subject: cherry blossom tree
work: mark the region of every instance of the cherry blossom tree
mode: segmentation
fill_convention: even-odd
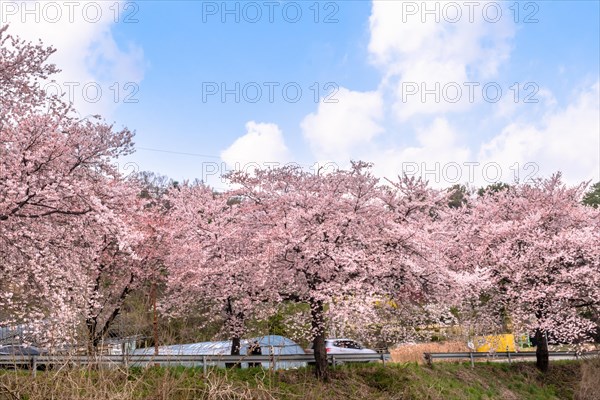
[[[385,187],[369,172],[370,164],[356,161],[349,170],[340,170],[326,174],[311,174],[294,167],[288,167],[256,171],[252,174],[237,172],[229,176],[232,183],[239,186],[238,195],[255,203],[253,213],[262,221],[263,232],[273,244],[272,253],[269,263],[271,274],[277,277],[277,292],[281,300],[304,302],[310,305],[311,336],[314,350],[317,377],[327,380],[327,363],[324,343],[327,314],[340,322],[346,299],[351,298],[359,313],[369,313],[376,304],[377,299],[385,301],[391,297],[408,301],[423,300],[422,295],[438,284],[432,262],[424,257],[424,249],[428,247],[427,234],[421,234],[422,228],[434,218],[431,213],[435,204],[442,205],[448,198],[440,194],[438,198],[416,181],[403,180],[400,184]]]
[[[362,166],[357,165],[353,172],[337,172],[325,175],[307,173],[292,167],[255,171],[253,175],[240,173],[231,175],[231,182],[242,187],[239,192],[241,196],[252,200],[256,207],[254,214],[263,217],[263,234],[269,236],[276,246],[275,258],[271,263],[270,273],[278,278],[278,292],[282,299],[308,303],[310,307],[311,333],[316,364],[316,373],[319,378],[327,379],[327,364],[325,346],[325,307],[333,298],[359,294],[361,287],[359,282],[373,278],[368,273],[367,255],[364,249],[369,228],[364,217],[371,212],[368,203],[375,199],[376,179],[361,172]]]
[[[183,185],[170,193],[169,200],[171,207],[167,231],[170,236],[170,251],[167,259],[170,291],[167,301],[172,311],[180,314],[201,303],[207,311],[207,322],[223,317],[227,334],[232,340],[231,354],[239,354],[241,339],[246,330],[245,320],[268,304],[269,294],[273,286],[265,258],[268,253],[268,242],[261,239],[262,227],[254,225],[245,203],[229,193],[217,193],[201,183]]]
[[[41,83],[59,71],[54,64],[48,64],[47,60],[56,50],[50,47],[44,47],[41,42],[35,45],[8,34],[8,25],[0,26],[0,121],[5,121],[10,118],[26,118],[35,110],[39,110],[44,106],[49,109],[61,108],[65,105],[57,97],[49,98],[41,88]]]
[[[388,264],[384,276],[390,286],[394,301],[400,304],[411,301],[421,303],[441,301],[449,305],[453,292],[458,298],[460,294],[452,290],[460,274],[447,268],[443,260],[445,253],[444,242],[447,238],[448,227],[452,225],[452,221],[447,217],[450,209],[455,206],[451,201],[454,197],[454,192],[441,191],[430,188],[426,181],[404,176],[394,182],[388,181],[389,185],[384,192],[382,199],[388,212],[387,223],[379,234],[382,243],[378,262]]]
[[[456,254],[455,260],[471,271],[481,270],[488,281],[484,294],[489,303],[506,310],[516,329],[534,334],[537,342],[537,367],[544,372],[548,369],[548,336],[562,342],[573,342],[588,337],[596,325],[581,314],[580,310],[585,307],[598,305],[600,301],[600,249],[597,245],[600,241],[600,213],[595,209],[580,204],[585,185],[567,187],[562,183],[560,173],[546,179],[512,186],[499,191],[485,194],[463,211],[463,220],[457,226],[464,245],[461,253]]]
[[[73,244],[82,233],[83,221],[112,224],[114,215],[104,200],[119,197],[123,186],[106,183],[122,179],[113,161],[117,158],[133,152],[132,133],[126,129],[116,131],[97,116],[81,120],[75,117],[73,110],[59,98],[49,96],[40,88],[43,81],[50,79],[58,70],[46,61],[54,50],[22,41],[7,34],[7,27],[0,30],[0,271],[0,277],[3,286],[0,304],[6,312],[4,324],[44,320],[46,336],[51,336],[48,324],[53,324],[64,331],[56,337],[67,337],[65,330],[72,323],[73,314],[65,311],[72,308],[70,292],[74,291],[78,267],[84,256]]]
[[[87,330],[88,353],[95,354],[98,346],[108,333],[119,316],[125,302],[132,292],[150,280],[154,281],[159,278],[164,256],[164,246],[159,227],[164,217],[162,210],[157,205],[152,206],[140,197],[140,188],[132,181],[106,183],[114,185],[118,184],[124,186],[116,192],[120,194],[105,199],[107,207],[113,212],[112,224],[102,222],[81,220],[86,225],[82,230],[81,241],[77,246],[88,249],[89,258],[82,263],[79,279],[81,287],[82,308],[77,315],[85,315],[85,326]]]

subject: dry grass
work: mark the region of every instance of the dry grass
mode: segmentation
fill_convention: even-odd
[[[430,352],[428,353],[441,352],[468,352],[469,350],[465,343],[461,342],[431,342],[433,343],[410,344],[404,345],[390,351],[393,362],[416,362],[420,364],[424,363],[423,353]]]
[[[257,379],[253,384],[229,377],[227,373],[209,372],[205,377],[201,372],[193,370],[156,368],[139,369],[134,372],[121,369],[72,369],[62,368],[56,371],[40,372],[34,379],[27,371],[9,371],[0,375],[0,400],[45,400],[49,399],[66,400],[130,400],[137,399],[160,400],[182,400],[203,399],[210,400],[233,399],[245,399],[270,400],[274,398],[261,379]]]
[[[581,371],[582,375],[581,380],[576,398],[578,400],[600,400],[600,357],[583,362],[581,366]]]
[[[331,380],[327,383],[317,381],[309,368],[292,371],[272,371],[256,369],[242,370],[210,370],[206,376],[198,369],[185,368],[109,369],[66,369],[38,372],[37,377],[32,377],[30,371],[0,371],[0,400],[190,400],[194,399],[287,400],[462,400],[496,399],[507,400],[527,399],[546,400],[598,400],[598,378],[600,374],[600,360],[591,360],[586,362],[564,361],[552,363],[549,373],[541,374],[532,363],[479,363],[472,369],[468,363],[436,363],[432,366],[420,366],[413,363],[391,364],[344,365],[331,371]],[[440,345],[427,350],[440,350]],[[457,347],[448,346],[453,352]]]

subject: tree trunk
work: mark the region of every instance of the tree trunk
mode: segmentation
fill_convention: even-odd
[[[323,303],[319,300],[312,300],[310,305],[311,307],[311,324],[314,336],[313,341],[313,346],[315,362],[315,374],[317,378],[323,381],[328,381],[329,378],[327,356],[325,345],[324,318],[323,313]]]
[[[87,335],[87,356],[95,360],[96,356],[99,354],[98,347],[100,343],[100,339],[97,332],[98,328],[98,322],[96,317],[90,317],[86,319]],[[88,364],[88,368],[95,370],[99,368],[99,366],[95,361]]]
[[[98,347],[104,338],[108,333],[112,325],[120,314],[123,305],[127,297],[132,290],[132,284],[134,281],[135,275],[131,274],[128,282],[124,287],[116,301],[116,302],[103,325],[100,322],[102,313],[109,309],[108,306],[95,312],[92,302],[88,302],[88,307],[90,314],[86,320],[86,325],[88,332],[88,355],[92,356],[98,354]],[[98,293],[100,289],[100,278],[101,274],[98,274],[93,292]],[[103,265],[99,270],[103,271]]]
[[[96,318],[90,317],[86,320],[87,334],[87,350],[88,356],[95,356],[98,351],[97,346],[98,348],[97,329],[97,322]]]
[[[230,298],[228,298],[226,305],[226,312],[228,320],[229,327],[233,335],[232,340],[231,355],[240,355],[241,341],[240,335],[233,332],[241,332],[238,325],[242,322],[244,317],[243,313],[234,314],[233,306]],[[235,368],[233,367],[241,368],[241,363],[226,363],[226,368]]]
[[[232,340],[231,355],[240,355],[241,341],[240,337],[233,337]],[[241,368],[241,363],[226,363],[226,368],[232,368],[236,367],[237,368]]]
[[[539,329],[535,330],[535,339],[537,343],[536,350],[536,366],[539,370],[543,372],[547,372],[549,367],[549,355],[547,337],[545,332]]]

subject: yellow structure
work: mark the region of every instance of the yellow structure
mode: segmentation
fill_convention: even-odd
[[[504,334],[500,335],[492,335],[481,337],[476,337],[474,342],[477,352],[504,352],[508,351],[510,352],[514,352],[516,348],[515,343],[515,338],[513,334]]]

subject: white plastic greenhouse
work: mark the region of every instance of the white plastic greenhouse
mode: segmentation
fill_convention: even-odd
[[[300,345],[289,339],[278,335],[269,335],[265,336],[241,340],[240,355],[247,355],[249,347],[255,342],[259,343],[262,355],[269,355],[306,354]],[[159,355],[229,355],[231,351],[232,341],[217,341],[215,342],[204,342],[188,344],[161,346],[159,348]],[[284,369],[297,368],[306,366],[306,362],[296,362],[282,361],[276,363],[275,369]],[[133,355],[154,355],[154,347],[134,350]],[[225,362],[209,362],[211,366],[225,367]],[[241,363],[242,368],[247,368],[249,363]],[[262,363],[263,367],[268,368],[270,363]],[[201,362],[192,364],[195,366],[201,366]]]

